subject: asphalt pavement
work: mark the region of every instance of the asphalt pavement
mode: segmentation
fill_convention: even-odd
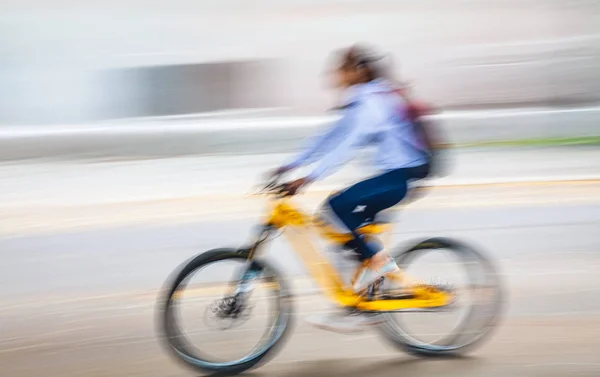
[[[275,358],[251,374],[258,376],[427,376],[439,374],[450,376],[595,376],[599,375],[600,323],[600,238],[597,231],[600,224],[600,187],[598,183],[565,182],[540,184],[529,183],[450,188],[436,191],[401,210],[393,235],[394,242],[401,245],[432,235],[458,238],[477,247],[496,261],[508,291],[504,319],[492,338],[469,357],[451,360],[423,360],[410,357],[387,345],[374,331],[353,335],[338,335],[309,327],[302,319],[307,315],[328,310],[328,306],[307,281],[304,270],[282,239],[275,240],[268,254],[292,281],[296,297],[297,324],[289,341]],[[2,339],[0,343],[0,363],[3,375],[14,377],[99,376],[198,376],[169,357],[159,344],[155,329],[155,304],[158,291],[173,269],[188,258],[209,248],[238,245],[246,240],[260,215],[247,210],[261,208],[258,202],[244,207],[230,208],[222,216],[206,215],[177,222],[173,216],[156,223],[147,223],[141,220],[143,213],[138,213],[126,223],[81,229],[74,223],[57,231],[4,236],[0,242],[3,263],[0,267]],[[235,333],[223,335],[211,350],[233,352],[245,345],[250,336]],[[257,332],[250,323],[247,334]],[[169,201],[162,209],[178,205]],[[316,198],[306,200],[306,204],[319,202]],[[101,215],[103,205],[96,208]]]

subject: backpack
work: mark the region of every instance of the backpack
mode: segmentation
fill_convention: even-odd
[[[437,122],[426,117],[434,114],[433,108],[424,103],[407,97],[399,89],[398,94],[405,99],[406,105],[403,110],[407,119],[411,122],[414,127],[415,132],[419,138],[430,159],[429,164],[429,170],[428,177],[437,176],[439,177],[444,175],[442,153],[448,146]]]

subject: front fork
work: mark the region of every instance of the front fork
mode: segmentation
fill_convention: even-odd
[[[255,257],[261,250],[267,240],[274,229],[269,225],[261,225],[259,229],[258,235],[257,235],[249,248],[240,249],[240,253],[246,254],[247,261],[241,272],[240,277],[236,284],[233,296],[238,298],[238,295],[242,297],[248,297],[252,292],[253,288],[253,284],[262,271],[262,265],[255,261]]]

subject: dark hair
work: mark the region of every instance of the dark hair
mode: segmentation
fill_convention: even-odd
[[[386,76],[384,70],[375,63],[384,58],[384,55],[375,53],[373,50],[363,46],[355,45],[343,51],[342,50],[340,69],[348,69],[363,70],[364,74],[364,81],[367,82]]]

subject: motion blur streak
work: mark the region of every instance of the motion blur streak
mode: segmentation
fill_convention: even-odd
[[[300,115],[321,113],[330,95],[322,91],[322,72],[325,58],[332,49],[360,41],[375,43],[391,53],[402,77],[413,82],[418,93],[443,108],[504,107],[529,105],[578,106],[599,102],[600,82],[597,73],[600,57],[599,4],[594,1],[494,0],[449,1],[315,1],[297,0],[281,2],[269,0],[252,1],[180,0],[167,3],[136,1],[91,1],[75,5],[62,1],[9,1],[2,3],[0,48],[4,57],[0,63],[1,120],[12,123],[64,123],[137,116],[167,115],[239,108],[282,108],[280,112]]]
[[[504,318],[487,343],[467,358],[435,360],[412,358],[386,345],[374,330],[354,335],[339,335],[312,328],[302,318],[331,309],[286,243],[277,238],[267,254],[292,282],[298,322],[289,340],[273,360],[255,372],[259,376],[324,377],[400,376],[575,377],[600,375],[600,234],[600,2],[593,0],[320,0],[175,0],[169,1],[117,0],[4,0],[0,6],[0,298],[0,375],[9,377],[110,376],[176,377],[198,375],[183,368],[158,344],[156,299],[167,277],[183,262],[207,249],[245,245],[264,210],[265,200],[252,195],[263,173],[286,161],[307,137],[337,118],[328,110],[338,104],[338,94],[327,89],[330,51],[358,42],[370,43],[383,51],[396,79],[407,82],[415,96],[439,110],[431,116],[454,147],[444,152],[445,176],[425,180],[426,193],[394,211],[393,242],[401,245],[430,236],[454,237],[476,246],[497,263],[507,291]],[[232,355],[260,334],[256,323],[265,317],[260,307],[242,330],[220,333],[204,329],[203,312],[189,312],[190,334],[211,344],[210,353]],[[363,156],[294,200],[313,211],[328,194],[368,175]],[[417,321],[449,322],[450,314],[420,313]],[[193,304],[203,306],[202,289],[195,289]],[[438,328],[424,328],[425,335],[437,335]],[[328,254],[340,266],[347,262]]]

